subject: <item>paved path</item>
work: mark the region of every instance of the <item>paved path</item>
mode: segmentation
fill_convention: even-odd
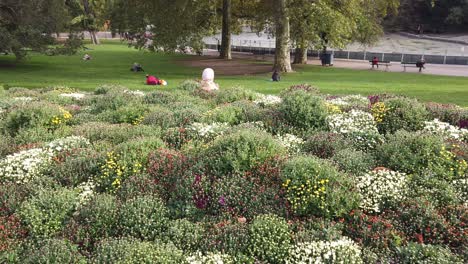
[[[426,67],[421,74],[426,74],[448,76],[457,76],[468,77],[468,66],[458,65],[425,64]],[[354,69],[361,70],[372,70],[370,65],[368,61],[356,60],[335,59],[333,67],[342,68]],[[264,56],[256,56],[250,53],[233,52],[233,57],[236,58],[252,59],[269,61],[273,61],[274,57],[270,55]],[[403,72],[403,68],[399,62],[392,62],[392,64],[389,68],[388,72]],[[205,50],[204,53],[205,56],[213,56],[217,57],[219,53],[214,50]],[[313,65],[321,65],[321,62],[316,58],[309,58],[308,64]],[[406,72],[411,73],[418,73],[419,68],[407,68]],[[385,65],[379,69],[373,69],[376,71],[385,71]]]

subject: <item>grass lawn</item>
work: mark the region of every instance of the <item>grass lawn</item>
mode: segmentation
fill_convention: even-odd
[[[81,58],[84,52],[74,56],[59,56],[53,57],[42,55],[32,55],[25,61],[15,65],[13,57],[0,55],[0,84],[32,88],[60,85],[86,90],[90,90],[101,84],[120,84],[133,89],[148,90],[155,88],[144,85],[144,73],[133,74],[129,69],[134,62],[138,62],[142,64],[146,71],[168,81],[169,85],[157,89],[171,89],[184,79],[200,78],[202,68],[181,66],[173,61],[183,59],[185,55],[176,54],[172,55],[155,54],[128,48],[119,42],[107,42],[100,46],[88,45],[94,50],[86,51],[93,57],[92,61],[83,62]],[[216,81],[223,87],[234,86],[239,86],[265,93],[276,93],[293,84],[309,83],[320,88],[323,93],[336,94],[359,94],[391,93],[402,94],[418,98],[424,101],[434,101],[444,103],[454,103],[464,106],[468,106],[468,77],[451,77],[428,75],[413,73],[398,73],[330,68],[325,68],[318,66],[304,66],[297,69],[295,73],[283,75],[283,81],[278,83],[269,82],[270,74],[238,76],[218,76]]]

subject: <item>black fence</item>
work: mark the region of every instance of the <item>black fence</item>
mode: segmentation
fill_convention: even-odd
[[[333,53],[335,58],[357,60],[372,60],[373,57],[377,57],[381,61],[408,62],[415,62],[424,57],[426,63],[437,64],[464,65],[468,65],[468,57],[464,56],[454,56],[432,55],[413,54],[397,53],[380,53],[374,52],[352,51],[328,51]],[[261,55],[267,54],[274,55],[275,48],[250,47],[248,46],[232,46],[232,51],[245,52]],[[320,55],[320,51],[308,51],[308,56],[318,58]],[[217,45],[207,44],[204,46],[209,49],[217,49]],[[293,56],[294,52],[292,49],[291,53]]]

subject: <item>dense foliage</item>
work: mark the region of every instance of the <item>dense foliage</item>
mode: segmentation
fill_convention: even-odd
[[[278,96],[265,96],[238,88],[209,93],[200,92],[196,83],[185,82],[173,91],[157,91],[146,93],[108,85],[100,86],[91,94],[62,87],[33,90],[14,88],[0,91],[0,263],[294,263],[298,262],[333,263],[342,261],[346,263],[462,263],[467,261],[468,231],[467,185],[468,133],[461,125],[467,123],[466,109],[418,102],[412,99],[393,96],[326,96],[307,86],[295,86]]]

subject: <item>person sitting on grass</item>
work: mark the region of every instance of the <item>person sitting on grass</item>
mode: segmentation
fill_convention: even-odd
[[[144,72],[144,71],[141,65],[140,64],[135,62],[132,67],[131,70],[131,71],[136,72]]]
[[[160,83],[158,78],[154,76],[150,75],[146,75],[146,84],[149,85],[159,85]]]
[[[83,60],[86,61],[88,61],[92,59],[92,57],[88,54],[87,53],[83,56]]]
[[[372,67],[374,70],[374,66],[377,66],[377,70],[379,67],[379,61],[377,57],[373,57],[372,62]]]
[[[276,70],[275,70],[272,75],[272,81],[277,82],[279,82],[281,78],[280,79],[280,75],[278,71]]]

